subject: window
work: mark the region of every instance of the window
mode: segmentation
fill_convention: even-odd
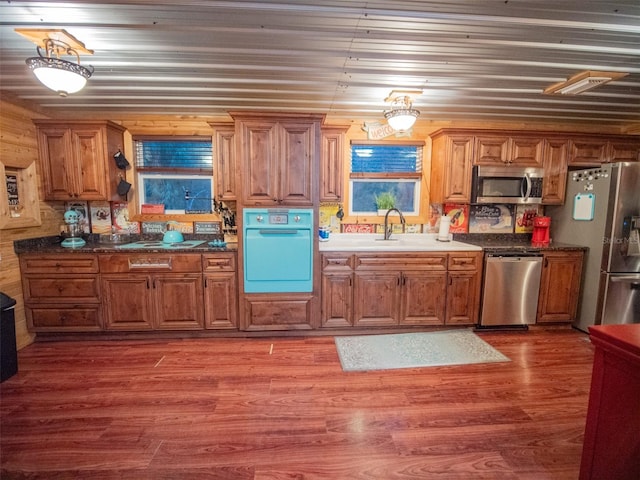
[[[164,204],[165,213],[173,214],[190,213],[212,213],[213,181],[212,144],[209,138],[189,138],[164,139],[150,138],[135,138],[136,166],[138,178],[140,204]]]
[[[376,197],[383,193],[391,193],[396,201],[395,206],[407,215],[419,215],[420,197],[420,188],[422,173],[422,144],[413,143],[407,144],[377,144],[358,142],[352,142],[351,149],[351,164],[349,214],[354,215],[368,214],[377,215]]]

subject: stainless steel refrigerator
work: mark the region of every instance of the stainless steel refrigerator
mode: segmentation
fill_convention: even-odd
[[[552,218],[551,235],[552,241],[589,247],[585,257],[580,300],[575,327],[586,332],[590,325],[607,324],[640,323],[640,163],[622,163],[606,164],[601,167],[582,170],[569,171],[565,204],[561,206],[546,206],[546,214]]]

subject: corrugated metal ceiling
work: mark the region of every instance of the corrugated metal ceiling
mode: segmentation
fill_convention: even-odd
[[[413,102],[425,118],[440,121],[542,122],[618,126],[633,130],[640,124],[640,4],[639,0],[566,2],[550,0],[365,1],[204,1],[122,0],[107,2],[10,1],[0,4],[1,90],[60,116],[122,118],[150,115],[218,116],[232,110],[321,112],[332,118],[383,120],[384,100],[391,89],[424,89],[424,93]],[[35,45],[13,31],[17,28],[64,28],[96,53],[81,57],[82,63],[93,65],[96,69],[85,90],[63,99],[39,84],[27,69],[24,59],[35,55]],[[541,94],[546,87],[584,70],[627,71],[630,75],[578,96],[551,96]]]

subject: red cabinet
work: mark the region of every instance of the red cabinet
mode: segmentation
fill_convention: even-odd
[[[636,480],[640,477],[640,324],[623,324],[619,325],[602,325],[589,328],[592,343],[596,346],[580,473],[580,480],[595,479]]]

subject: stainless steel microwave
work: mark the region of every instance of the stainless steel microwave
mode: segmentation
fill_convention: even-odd
[[[471,203],[478,203],[536,204],[542,202],[543,168],[517,167],[512,166],[504,167],[474,166],[473,171],[472,194]]]

